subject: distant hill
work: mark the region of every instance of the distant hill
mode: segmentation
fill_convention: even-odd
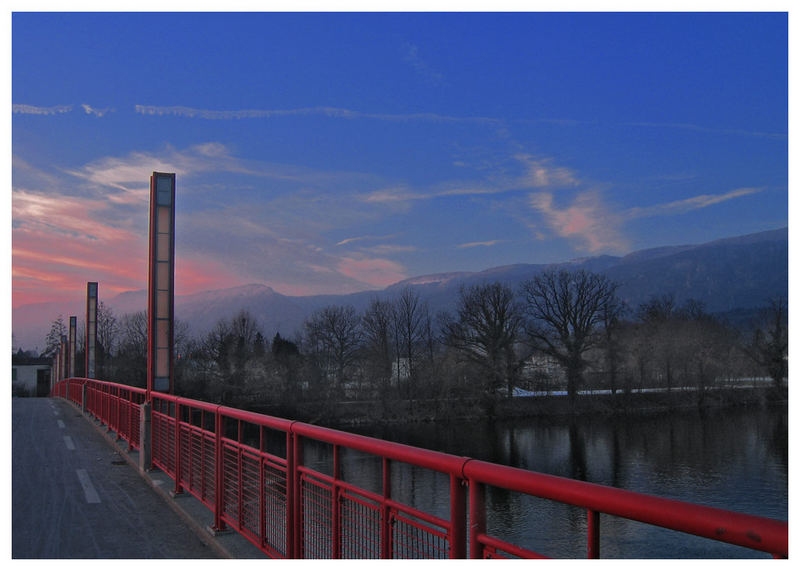
[[[620,284],[619,295],[633,309],[654,295],[673,293],[678,305],[691,298],[704,302],[708,311],[725,315],[742,323],[773,296],[788,296],[788,228],[719,240],[703,244],[663,247],[637,251],[622,257],[600,256],[547,265],[535,264],[519,264],[488,269],[480,272],[454,272],[415,277],[390,286],[382,291],[359,292],[347,295],[285,296],[264,285],[254,284],[175,297],[176,318],[187,323],[192,335],[203,335],[221,319],[228,319],[241,310],[246,310],[257,319],[268,340],[277,332],[290,339],[312,311],[331,304],[350,304],[361,312],[374,297],[391,298],[408,286],[427,301],[432,311],[453,310],[461,285],[500,281],[517,290],[521,283],[547,268],[561,267],[605,273],[612,280]],[[59,316],[83,315],[85,308],[49,303],[23,306],[13,310],[12,317],[16,344],[27,349],[42,348],[51,322]],[[102,300],[118,315],[146,310],[146,292],[141,290]]]

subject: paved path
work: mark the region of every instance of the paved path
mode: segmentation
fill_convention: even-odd
[[[12,558],[120,558],[129,559],[152,558],[215,558],[217,553],[197,536],[164,501],[75,408],[58,399],[32,398],[13,398],[12,403]]]

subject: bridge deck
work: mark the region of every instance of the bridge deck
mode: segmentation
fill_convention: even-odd
[[[142,476],[123,449],[114,446],[74,407],[60,399],[14,399],[12,406],[12,558],[21,558],[213,558],[228,555],[252,557],[252,553],[234,553],[202,530],[202,522],[191,522],[191,498],[178,498],[172,503],[165,501],[163,489],[171,487],[167,477],[159,472]]]

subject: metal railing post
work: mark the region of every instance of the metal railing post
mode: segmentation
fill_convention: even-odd
[[[295,490],[296,466],[294,444],[295,437],[290,426],[286,434],[286,462],[287,466],[286,481],[286,491],[285,512],[286,516],[285,529],[286,537],[285,550],[287,558],[297,558],[297,554],[295,550],[295,510],[294,506],[295,500]]]
[[[338,484],[340,476],[339,449],[339,445],[333,445],[333,481],[331,486],[332,514],[332,550],[331,557],[334,559],[341,559],[341,554],[342,533],[341,528],[340,489]]]
[[[294,553],[293,557],[297,559],[302,559],[304,555],[304,545],[303,528],[304,524],[303,513],[303,493],[300,469],[299,469],[303,462],[303,449],[302,438],[299,434],[294,434],[294,495],[293,499],[294,523]]]
[[[463,480],[454,474],[450,474],[450,549],[449,558],[454,559],[462,559],[466,558],[466,494]]]
[[[473,559],[483,559],[483,549],[478,537],[486,532],[485,493],[485,488],[483,484],[473,479],[469,479],[469,510],[470,528],[469,532],[470,540],[470,551],[469,556]]]
[[[389,458],[382,457],[382,489],[384,502],[382,506],[381,523],[381,559],[391,559],[393,555],[392,551],[392,531],[391,510],[387,502],[391,497],[391,464]]]
[[[176,399],[175,404],[175,425],[174,430],[175,452],[175,487],[172,493],[173,496],[181,495],[183,491],[181,484],[182,476],[182,472],[180,430],[180,404]]]
[[[152,435],[151,412],[152,406],[149,401],[140,405],[140,432],[139,455],[139,469],[144,472],[152,470]]]
[[[221,532],[227,529],[222,517],[224,509],[224,484],[223,480],[224,476],[223,463],[223,444],[222,437],[224,429],[224,420],[220,412],[218,407],[215,413],[215,488],[214,515],[214,521],[212,529],[215,532]]]
[[[590,559],[600,559],[600,545],[599,528],[600,530],[599,512],[592,510],[587,510],[587,557]]]

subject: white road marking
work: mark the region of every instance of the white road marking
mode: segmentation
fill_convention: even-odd
[[[64,436],[64,441],[66,446],[68,450],[76,450],[74,442],[70,436]]]
[[[85,469],[77,469],[76,472],[80,483],[83,489],[87,503],[100,503],[101,501],[97,492],[90,480],[88,473]]]
[[[63,421],[59,419],[57,422],[58,426],[60,429],[64,429],[65,427],[65,425]]]

